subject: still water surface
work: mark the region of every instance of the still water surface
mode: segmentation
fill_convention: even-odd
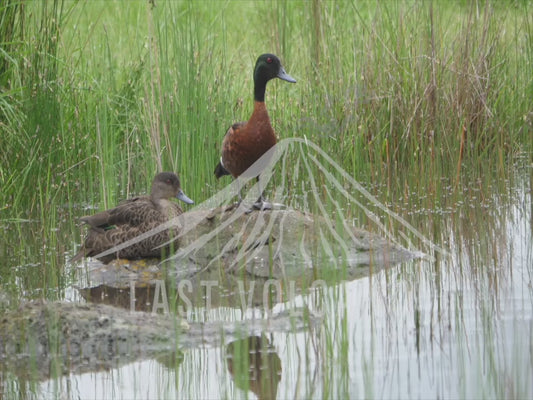
[[[141,360],[110,370],[64,376],[30,384],[27,396],[39,398],[255,398],[405,398],[529,398],[533,395],[533,261],[530,171],[527,167],[512,184],[490,193],[466,190],[458,202],[427,208],[405,210],[404,217],[450,252],[446,255],[439,253],[386,268],[369,276],[328,286],[324,291],[296,297],[293,304],[275,304],[272,314],[305,304],[323,317],[321,324],[303,331],[291,332],[289,325],[285,331],[258,335],[217,345],[198,346],[155,359]],[[242,311],[237,307],[221,306],[214,308],[195,307],[188,312],[192,319],[231,322],[253,317],[262,318],[263,309]],[[260,358],[261,371],[239,372],[236,354],[239,349]],[[6,373],[3,377],[3,391],[8,396],[28,383]],[[62,295],[69,301],[83,301],[77,290],[68,284]],[[65,276],[77,276],[81,267],[66,265]],[[32,268],[22,268],[29,274]]]

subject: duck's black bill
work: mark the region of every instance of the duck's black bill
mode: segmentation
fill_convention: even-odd
[[[288,82],[295,83],[296,83],[296,80],[288,74],[286,72],[282,66],[277,76],[277,77]]]

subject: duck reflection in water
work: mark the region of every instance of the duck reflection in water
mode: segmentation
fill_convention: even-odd
[[[228,370],[232,376],[236,386],[240,389],[245,391],[249,390],[256,394],[259,399],[275,399],[277,395],[278,386],[281,379],[281,361],[270,341],[265,335],[260,336],[252,336],[229,343],[226,349]]]

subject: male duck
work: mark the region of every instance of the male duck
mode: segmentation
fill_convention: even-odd
[[[216,167],[214,173],[217,178],[231,174],[235,179],[245,171],[277,142],[276,135],[271,125],[269,116],[264,101],[267,82],[275,77],[295,84],[296,80],[286,73],[278,57],[272,54],[262,54],[257,60],[254,71],[254,108],[251,116],[247,122],[234,123],[226,132],[222,146],[222,155],[219,163]],[[261,209],[272,208],[269,204],[264,202],[262,191],[254,208]],[[239,191],[239,201],[242,199]]]
[[[77,261],[85,257],[95,256],[142,234],[183,213],[178,204],[168,199],[175,197],[188,204],[194,204],[192,200],[185,195],[181,188],[178,176],[171,172],[163,172],[156,175],[153,181],[150,196],[135,197],[124,201],[114,208],[89,216],[81,217],[81,221],[89,225],[89,230],[83,245],[78,253],[70,261]],[[160,232],[118,251],[99,258],[102,262],[106,263],[116,258],[136,259],[154,257],[161,257],[162,248],[158,248],[176,236],[176,231],[167,229]]]

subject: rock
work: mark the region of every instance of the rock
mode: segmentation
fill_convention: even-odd
[[[357,276],[357,268],[371,265],[375,270],[414,258],[415,254],[372,233],[321,217],[314,216],[290,209],[247,212],[246,207],[242,206],[227,213],[222,207],[214,210],[197,210],[180,215],[176,221],[182,228],[179,249],[168,261],[175,261],[176,269],[180,276],[187,276],[212,267],[222,268],[226,271],[234,273],[244,269],[251,275],[267,278],[281,279],[300,278],[304,275],[317,277],[317,270],[335,270],[348,269],[348,276]]]
[[[14,373],[21,377],[45,380],[53,374],[79,373],[114,368],[141,359],[153,358],[167,360],[170,354],[201,346],[219,346],[234,340],[267,332],[284,331],[300,331],[316,325],[321,319],[306,310],[294,309],[265,319],[257,318],[233,322],[189,323],[173,314],[154,314],[143,312],[126,312],[122,309],[100,304],[84,304],[60,302],[31,302],[21,305],[17,310],[5,312],[0,321],[0,371]]]
[[[269,308],[276,303],[288,301],[292,295],[303,293],[318,282],[333,285],[343,280],[352,280],[368,276],[383,268],[414,258],[415,254],[387,240],[363,230],[293,210],[281,210],[248,212],[245,207],[226,211],[223,207],[212,210],[195,210],[179,216],[173,223],[180,225],[179,250],[165,260],[115,260],[107,265],[92,261],[87,264],[89,281],[78,289],[86,300],[138,310],[150,311],[162,284],[167,292],[179,292],[177,298],[183,302],[185,298],[192,306],[205,306],[207,285],[211,285],[209,296],[210,307],[262,307]],[[264,291],[277,291],[276,296],[266,296]],[[286,293],[293,285],[294,293]],[[250,303],[243,304],[243,298]]]

